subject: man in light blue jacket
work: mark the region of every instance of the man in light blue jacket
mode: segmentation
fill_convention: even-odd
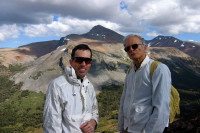
[[[86,76],[91,66],[92,60],[92,51],[88,46],[84,44],[76,45],[72,52],[70,61],[71,67],[67,67],[64,74],[58,77],[52,81],[49,85],[46,95],[46,99],[43,116],[44,121],[43,122],[44,133],[90,133],[94,132],[94,131],[97,126],[99,114],[98,116],[98,108],[95,91],[93,86]]]
[[[131,65],[132,69],[128,71],[125,81],[124,88],[121,98],[120,105],[118,120],[118,130],[122,133],[162,133],[168,125],[169,121],[170,108],[169,107],[170,99],[171,75],[170,71],[167,66],[161,63],[159,64],[153,74],[152,79],[150,77],[150,66],[153,60],[149,58],[146,54],[147,45],[145,45],[144,39],[137,35],[128,35],[124,40],[124,49],[127,53],[129,57],[133,61]]]

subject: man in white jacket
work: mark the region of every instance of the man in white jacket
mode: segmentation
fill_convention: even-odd
[[[92,51],[88,46],[84,44],[76,45],[72,52],[70,61],[71,67],[67,67],[65,71],[66,73],[53,80],[49,85],[46,95],[46,100],[44,108],[43,119],[43,125],[44,133],[89,133],[93,132],[97,126],[99,114],[98,116],[98,108],[95,91],[93,86],[86,76],[91,66],[92,60]]]
[[[119,114],[118,119],[118,130],[122,133],[162,133],[168,125],[169,121],[170,107],[169,109],[170,98],[171,74],[167,66],[161,63],[157,67],[153,75],[151,80],[150,75],[150,66],[153,60],[149,58],[146,54],[147,45],[145,45],[144,39],[137,35],[128,35],[124,40],[124,50],[128,53],[129,58],[133,60],[132,65],[132,69],[129,70],[126,76],[123,93],[121,97]]]

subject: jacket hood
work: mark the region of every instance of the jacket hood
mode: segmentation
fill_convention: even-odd
[[[72,83],[79,84],[81,84],[81,81],[78,79],[74,69],[72,68],[74,67],[66,67],[65,70],[66,76],[68,81]],[[83,82],[87,81],[87,76],[85,76],[83,80]]]

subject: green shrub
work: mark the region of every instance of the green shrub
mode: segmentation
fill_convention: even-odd
[[[25,130],[38,128],[42,128],[42,120],[44,101],[44,94],[40,92],[40,93],[33,92],[26,90],[24,91],[18,91],[13,94],[7,101],[2,104],[0,104],[0,120],[1,118],[0,126],[0,130],[6,133],[9,132],[18,132],[23,133],[27,132]],[[20,99],[18,98],[21,97]]]

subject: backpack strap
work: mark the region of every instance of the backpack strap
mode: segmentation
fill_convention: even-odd
[[[154,61],[151,63],[150,70],[150,78],[152,79],[153,74],[159,63],[162,63],[158,61]]]
[[[171,85],[170,101],[170,117],[169,121],[170,120],[169,122],[171,123],[175,120],[175,116],[178,114],[180,114],[180,106],[179,108],[180,101],[180,97],[178,91]],[[152,79],[153,74],[159,63],[160,63],[162,62],[154,61],[153,61],[150,67],[150,78]]]
[[[132,65],[131,64],[128,70],[127,74],[129,74],[131,70],[132,70],[134,66]]]

